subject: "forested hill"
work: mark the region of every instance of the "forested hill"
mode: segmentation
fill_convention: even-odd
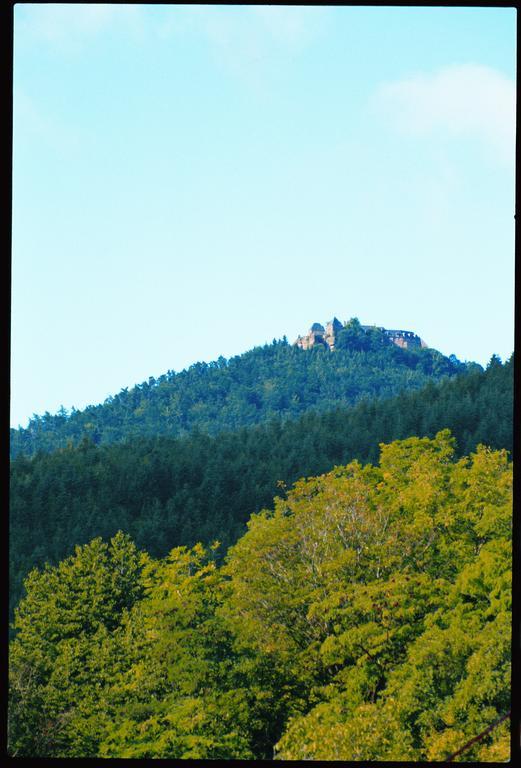
[[[283,339],[226,360],[221,357],[212,363],[197,363],[178,373],[172,371],[129,389],[125,388],[102,404],[69,413],[63,408],[55,415],[34,416],[27,428],[11,429],[11,454],[31,455],[40,450],[48,451],[78,443],[86,436],[102,446],[138,436],[166,435],[173,436],[187,434],[195,428],[210,434],[265,422],[275,417],[296,417],[310,410],[321,412],[356,403],[362,399],[385,398],[407,389],[419,389],[428,381],[452,376],[477,365],[460,363],[454,356],[447,358],[434,349],[402,349],[393,344],[385,334],[375,329],[365,333],[354,318],[340,333],[335,352],[319,347],[308,350],[299,349]]]
[[[163,556],[174,546],[221,540],[223,551],[243,533],[250,515],[270,504],[274,495],[281,492],[279,480],[289,485],[303,476],[318,474],[355,459],[364,463],[378,460],[379,443],[412,436],[433,436],[441,429],[450,428],[456,440],[458,454],[472,452],[480,442],[495,449],[512,449],[513,358],[503,366],[495,357],[485,371],[477,370],[384,400],[368,402],[322,414],[311,412],[292,420],[279,420],[211,437],[201,432],[184,437],[140,437],[122,444],[97,446],[86,438],[80,445],[29,458],[22,454],[12,461],[10,508],[11,598],[14,604],[20,598],[22,581],[30,569],[50,561],[55,563],[95,536],[110,537],[121,528],[153,556]]]

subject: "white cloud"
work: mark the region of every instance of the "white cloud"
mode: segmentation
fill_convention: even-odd
[[[477,137],[487,145],[501,162],[513,166],[515,143],[515,83],[496,69],[476,64],[451,65],[430,74],[421,73],[402,80],[383,84],[375,94],[375,104],[391,121],[398,130],[409,134],[424,135],[437,132],[460,137]]]
[[[82,43],[85,39],[97,34],[111,24],[126,24],[135,28],[141,17],[141,9],[138,5],[90,4],[49,4],[23,4],[15,7],[15,39],[20,34],[58,46],[68,48]]]
[[[269,89],[269,85],[281,59],[299,54],[323,31],[329,9],[285,6],[225,6],[181,5],[176,7],[160,6],[155,14],[149,14],[148,19],[153,18],[155,35],[163,39],[173,39],[190,35],[203,40],[206,47],[213,55],[215,63],[250,88],[257,90]]]
[[[220,45],[236,45],[242,41],[246,43],[262,38],[265,44],[271,42],[285,48],[302,48],[318,33],[328,9],[313,7],[273,6],[211,6],[193,5],[174,8],[163,15],[163,30],[186,30],[191,26],[192,30],[203,34],[213,43]]]
[[[215,6],[191,5],[187,6],[175,6],[161,14],[157,14],[155,18],[162,21],[157,33],[162,37],[191,34],[204,38],[220,62],[231,69],[244,74],[244,67],[254,66],[261,61],[273,60],[274,56],[292,54],[302,51],[322,30],[328,9],[286,6]]]
[[[304,7],[262,5],[251,7],[250,12],[254,23],[259,22],[276,42],[295,48],[300,48],[306,45],[316,33],[325,16],[326,9],[318,7]]]
[[[313,7],[257,6],[151,5],[83,4],[28,4],[15,6],[15,41],[28,44],[44,43],[61,53],[72,55],[92,44],[96,37],[108,29],[125,32],[136,38],[173,41],[177,38],[191,36],[203,39],[216,58],[217,62],[241,78],[257,80],[262,70],[262,65],[273,61],[277,55],[292,55],[303,50],[321,31],[328,9]]]

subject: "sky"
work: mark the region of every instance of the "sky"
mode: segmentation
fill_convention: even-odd
[[[513,349],[516,10],[505,8],[117,5],[22,4],[15,5],[14,66],[11,424],[25,426],[32,415],[95,404],[126,387],[200,361],[232,356],[285,335],[292,342],[315,322],[358,317],[362,323],[416,331],[432,348],[486,365],[493,353],[507,360]]]

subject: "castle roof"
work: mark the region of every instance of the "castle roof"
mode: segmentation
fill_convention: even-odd
[[[324,328],[320,323],[314,322],[316,323],[313,323],[310,329],[310,332],[316,332],[321,331],[319,332],[324,332]]]

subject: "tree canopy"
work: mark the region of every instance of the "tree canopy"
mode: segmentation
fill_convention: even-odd
[[[480,442],[495,448],[512,449],[513,360],[504,365],[494,364],[485,371],[477,370],[384,400],[361,402],[357,405],[324,413],[307,413],[296,419],[278,420],[211,437],[200,431],[182,438],[157,437],[137,438],[117,445],[97,445],[91,440],[48,454],[42,452],[31,458],[20,454],[11,464],[10,515],[11,601],[16,604],[22,593],[22,581],[32,567],[56,562],[73,552],[75,544],[85,544],[97,535],[108,539],[121,529],[130,534],[137,545],[155,557],[165,556],[174,546],[221,541],[223,552],[243,534],[249,515],[269,505],[281,482],[290,485],[300,478],[325,472],[337,464],[344,464],[356,458],[363,463],[378,461],[378,444],[414,435],[433,436],[441,429],[450,428],[456,438],[460,454],[472,452]]]
[[[505,713],[510,707],[510,650],[512,467],[506,451],[482,446],[458,459],[454,438],[446,428],[431,438],[413,437],[381,445],[379,463],[363,465],[355,460],[318,476],[301,479],[251,519],[246,532],[220,561],[218,544],[176,548],[161,560],[139,553],[127,536],[119,533],[108,544],[96,538],[60,564],[32,572],[26,580],[26,593],[17,610],[10,656],[10,753],[19,756],[95,756],[197,758],[369,760],[442,760]],[[508,726],[504,723],[458,759],[508,760],[509,754]]]

